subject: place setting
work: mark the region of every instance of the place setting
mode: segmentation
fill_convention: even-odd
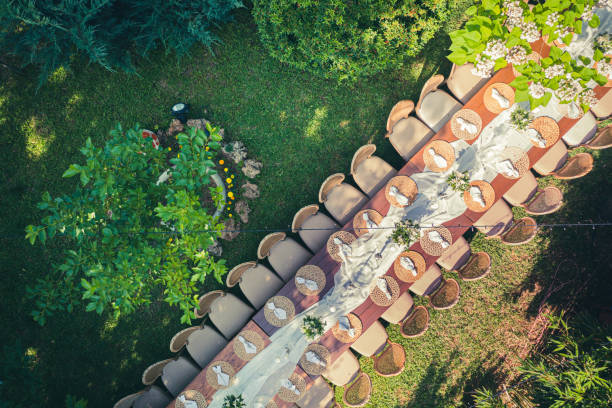
[[[469,182],[469,188],[463,192],[463,198],[465,203],[469,210],[476,212],[483,212],[489,209],[495,203],[495,192],[491,184],[483,180],[474,180]]]
[[[526,174],[529,170],[529,156],[521,148],[513,146],[505,148],[498,157],[498,160],[495,164],[496,170],[505,177],[511,179],[517,179]]]
[[[224,389],[230,386],[235,375],[235,371],[232,366],[228,362],[219,360],[214,362],[209,365],[206,371],[206,379],[208,384],[215,389],[219,390]]]
[[[259,353],[263,349],[265,344],[263,339],[257,332],[250,330],[244,330],[239,333],[233,343],[233,350],[238,357],[244,361],[249,361]]]
[[[396,176],[389,180],[385,188],[385,196],[388,202],[394,207],[403,208],[412,205],[414,202],[418,193],[418,188],[416,183],[409,176]]]
[[[451,119],[451,130],[454,136],[465,141],[469,141],[478,137],[482,129],[482,120],[479,114],[473,110],[465,108],[456,112]]]
[[[451,144],[442,140],[436,140],[429,143],[425,148],[423,154],[423,160],[427,168],[436,173],[442,173],[448,171],[451,167],[455,160],[455,152]]]
[[[264,311],[264,315],[268,323],[276,327],[282,327],[289,323],[293,318],[295,314],[295,307],[292,301],[288,298],[284,296],[274,296],[265,304]]]
[[[331,330],[334,337],[338,340],[343,343],[351,343],[355,341],[361,334],[363,328],[362,323],[358,316],[352,313],[350,313],[345,316],[338,317],[338,320]]]
[[[297,402],[302,396],[305,391],[306,387],[306,383],[304,379],[295,373],[293,373],[289,378],[282,381],[280,390],[277,394],[280,399],[286,402],[293,403]]]
[[[382,221],[383,217],[378,211],[371,209],[367,209],[358,212],[353,219],[353,229],[355,234],[359,237],[363,235],[373,231],[379,226]]]
[[[195,390],[185,390],[179,394],[175,401],[174,408],[206,408],[208,405],[205,398],[199,391]]]
[[[446,227],[440,226],[442,227],[435,227],[422,230],[422,234],[420,238],[420,242],[421,246],[426,253],[433,256],[440,256],[448,248],[452,245],[452,234]]]
[[[356,239],[355,235],[351,234],[350,232],[344,231],[337,231],[329,237],[326,245],[327,251],[332,259],[339,263],[343,262],[342,258],[340,254],[341,253],[346,257],[350,256],[352,251],[350,246]]]
[[[302,367],[307,374],[315,376],[322,374],[330,363],[330,351],[325,347],[316,343],[311,343],[306,349],[299,361],[300,366]]]
[[[486,89],[483,98],[486,109],[492,113],[498,114],[514,105],[515,90],[507,84],[499,82],[489,85]]]
[[[313,296],[318,294],[322,291],[326,284],[326,278],[325,274],[321,268],[315,265],[304,265],[298,269],[294,278],[296,286],[299,292],[306,296]]]
[[[376,279],[374,286],[369,296],[373,303],[379,306],[383,306],[383,307],[392,305],[399,297],[399,285],[395,279],[386,275],[384,275]]]
[[[398,279],[404,282],[411,283],[416,281],[422,277],[426,270],[426,264],[425,260],[421,254],[415,251],[404,251],[398,256],[394,262],[394,272]]]
[[[541,116],[535,118],[526,131],[526,133],[530,138],[530,142],[537,148],[549,148],[559,140],[560,134],[560,130],[557,122],[552,118],[545,116]]]

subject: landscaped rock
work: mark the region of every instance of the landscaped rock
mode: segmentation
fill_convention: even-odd
[[[222,256],[222,247],[219,242],[220,241],[216,241],[215,243],[207,248],[208,253],[212,254],[211,255],[219,257]]]
[[[225,144],[222,149],[223,154],[235,163],[237,164],[242,161],[246,159],[247,155],[247,150],[243,143],[239,141],[236,141],[231,143]]]
[[[251,211],[248,205],[245,200],[241,200],[236,203],[235,208],[235,212],[239,215],[242,222],[243,223],[248,223],[248,215]]]
[[[247,177],[252,178],[256,177],[260,172],[263,165],[262,163],[255,160],[249,159],[244,162],[244,167],[243,165],[242,171]]]
[[[251,199],[254,199],[259,197],[260,193],[257,185],[247,182],[241,186],[241,187],[244,197]]]
[[[191,119],[187,120],[186,125],[189,127],[191,127],[203,130],[206,129],[206,123],[208,123],[209,122],[205,119],[201,118],[202,119]]]
[[[227,241],[231,241],[237,237],[239,235],[237,222],[233,219],[228,219],[223,222],[224,226],[224,231],[222,232],[221,239],[223,239]]]
[[[172,136],[183,131],[184,129],[184,125],[177,119],[173,119],[170,124],[170,126],[168,129],[168,135]]]

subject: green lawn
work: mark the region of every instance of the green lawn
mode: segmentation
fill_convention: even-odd
[[[152,362],[169,357],[168,341],[181,328],[178,311],[160,303],[119,320],[80,311],[51,317],[45,327],[40,327],[28,316],[33,306],[24,288],[43,275],[61,255],[61,244],[31,247],[23,238],[25,225],[38,221],[40,214],[35,205],[45,189],[55,195],[68,190],[74,181],[60,178],[70,163],[81,160],[78,150],[88,136],[101,146],[116,121],[130,127],[137,122],[146,127],[168,124],[170,105],[184,99],[193,106],[192,117],[204,116],[225,129],[227,139],[244,141],[252,157],[264,162],[263,172],[254,182],[260,186],[261,198],[251,202],[251,228],[287,228],[299,207],[316,202],[320,182],[332,172],[348,172],[351,155],[359,146],[373,141],[378,147],[377,153],[399,169],[403,162],[383,137],[387,114],[396,101],[407,98],[417,101],[421,85],[436,71],[447,75],[451,66],[444,58],[449,38],[442,32],[410,66],[351,85],[340,85],[297,71],[270,58],[257,39],[255,27],[247,11],[240,12],[235,22],[224,26],[220,34],[223,41],[214,58],[201,49],[179,62],[172,56],[154,55],[139,64],[139,76],[108,72],[84,63],[74,63],[74,72],[58,72],[51,81],[36,93],[36,73],[27,71],[23,76],[11,76],[0,70],[0,107],[1,161],[0,205],[3,278],[0,323],[4,330],[4,358],[13,357],[18,343],[32,359],[31,377],[24,379],[14,365],[7,364],[0,379],[6,384],[0,400],[21,401],[23,406],[61,406],[67,393],[88,399],[90,407],[108,407],[123,395],[139,389],[142,370]],[[362,358],[364,370],[372,375],[375,389],[371,407],[419,407],[456,406],[471,400],[468,393],[481,384],[494,385],[511,375],[519,357],[531,352],[538,308],[549,287],[574,279],[546,299],[550,307],[570,308],[572,297],[592,307],[609,304],[610,284],[599,277],[610,266],[610,229],[580,229],[544,231],[530,244],[513,250],[475,234],[471,242],[475,250],[487,250],[493,257],[493,272],[486,280],[462,284],[462,301],[451,311],[433,312],[431,328],[423,338],[404,341],[393,326],[388,329],[392,340],[404,344],[407,354],[406,370],[397,378],[383,379],[373,374],[370,359]],[[583,179],[560,184],[566,191],[566,207],[556,215],[542,218],[538,222],[593,220],[609,220],[612,204],[609,174],[610,152],[596,155],[595,172]],[[233,242],[224,244],[224,254],[230,266],[255,258],[257,244],[265,233],[243,233]],[[574,259],[576,267],[562,266],[555,277],[556,267],[566,258]],[[213,280],[203,292],[218,286]],[[464,0],[457,7],[471,3]]]

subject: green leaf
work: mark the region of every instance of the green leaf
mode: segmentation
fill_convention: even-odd
[[[63,173],[62,177],[67,178],[67,177],[71,177],[81,172],[81,170],[80,166],[75,164],[71,164],[67,170]]]
[[[510,86],[511,86],[517,90],[524,90],[528,89],[528,85],[529,79],[525,76],[521,75],[514,79],[510,84]]]
[[[593,59],[598,62],[598,61],[602,60],[604,56],[603,52],[599,49],[597,49],[599,48],[595,49]]]
[[[82,184],[82,186],[84,186],[88,183],[90,179],[83,170],[80,175],[80,180]]]
[[[504,58],[498,58],[500,59],[496,60],[494,67],[495,72],[496,71],[503,68],[507,66],[508,64],[507,60]]]
[[[26,233],[26,239],[29,240],[29,241],[32,246],[35,242],[38,235],[38,229],[36,228],[32,225],[28,225],[25,229]]]
[[[588,23],[591,28],[595,28],[599,26],[600,22],[600,19],[598,15],[597,14],[593,14],[593,16],[591,20]]]
[[[468,60],[468,55],[464,52],[455,51],[453,52],[447,56],[447,59],[452,62],[458,66],[464,65]]]
[[[469,16],[471,16],[475,15],[477,11],[477,6],[475,5],[473,5],[466,9],[465,14]]]
[[[529,93],[527,89],[523,90],[517,90],[515,93],[515,103],[524,102],[522,101],[527,101],[529,96]]]
[[[598,84],[598,85],[603,86],[607,84],[608,80],[609,79],[605,76],[601,74],[597,73],[593,78]]]
[[[583,20],[576,20],[574,24],[574,32],[579,35],[582,33]]]

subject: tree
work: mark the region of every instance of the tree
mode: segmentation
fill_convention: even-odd
[[[46,191],[37,207],[45,213],[40,225],[26,226],[26,237],[33,244],[38,240],[43,244],[52,239],[67,247],[64,261],[27,291],[37,305],[31,316],[42,325],[53,312],[65,310],[69,312],[83,300],[87,310],[99,313],[111,308],[116,315],[130,313],[140,306],[150,304],[162,292],[166,303],[179,306],[183,312],[182,323],[195,317],[192,310],[197,304],[199,286],[210,273],[220,282],[226,268],[224,260],[215,260],[206,250],[220,235],[222,225],[201,206],[200,197],[204,188],[209,188],[210,176],[215,173],[213,160],[220,146],[221,137],[216,128],[208,127],[208,133],[192,128],[177,136],[181,150],[176,156],[167,150],[158,150],[142,136],[138,127],[125,132],[119,124],[103,148],[96,147],[89,138],[80,152],[85,156],[85,164],[71,164],[63,177],[80,177],[74,193],[54,198]],[[165,183],[160,176],[167,167],[167,159],[173,166]],[[216,188],[211,191],[217,205],[221,199]]]
[[[239,0],[7,0],[0,3],[0,49],[18,57],[25,63],[40,66],[40,84],[60,66],[68,67],[73,56],[81,53],[91,61],[111,70],[119,68],[130,72],[135,70],[130,57],[132,52],[144,56],[159,45],[163,45],[167,53],[173,51],[180,57],[188,52],[195,43],[200,42],[210,48],[219,39],[210,31],[211,26],[227,21],[232,10],[243,5]]]
[[[388,68],[401,66],[409,57],[417,55],[449,17],[449,0],[367,0],[363,1],[329,0],[253,0],[253,15],[257,24],[261,40],[273,56],[283,62],[328,78],[353,79],[374,74]]]

